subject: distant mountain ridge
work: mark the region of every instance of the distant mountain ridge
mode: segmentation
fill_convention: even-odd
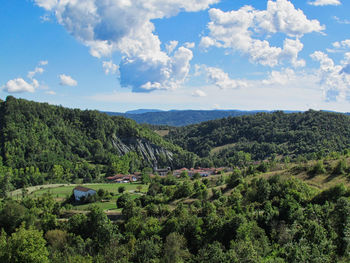
[[[151,112],[162,112],[162,110],[156,109],[138,109],[136,110],[132,110],[124,112],[127,114],[141,114]]]
[[[140,109],[142,110],[129,111],[125,113],[111,112],[103,112],[112,116],[121,116],[135,120],[138,123],[145,123],[153,125],[160,125],[177,126],[177,127],[200,123],[203,122],[218,119],[229,117],[235,117],[239,116],[252,115],[263,112],[266,113],[271,113],[274,111],[258,110],[249,111],[233,110],[176,110],[166,111],[154,110],[150,110]],[[285,111],[285,113],[294,113],[298,111]]]

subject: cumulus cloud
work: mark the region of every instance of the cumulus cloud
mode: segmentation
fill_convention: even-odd
[[[206,9],[212,4],[219,2],[219,0],[197,0],[193,1],[183,0],[156,0],[152,1],[146,0],[87,0],[83,1],[71,0],[60,1],[52,0],[35,0],[36,4],[55,14],[58,22],[70,33],[80,41],[90,48],[90,54],[98,58],[109,56],[116,51],[121,52],[124,57],[120,63],[121,85],[125,87],[129,87],[138,92],[147,92],[157,89],[172,89],[182,84],[188,72],[189,59],[192,60],[192,52],[185,46],[181,46],[175,50],[174,42],[167,51],[175,52],[172,56],[161,49],[161,41],[154,33],[155,27],[151,20],[166,18],[177,15],[180,11],[194,12]]]
[[[244,80],[239,80],[231,79],[228,74],[221,69],[219,68],[213,67],[209,67],[205,65],[196,65],[196,71],[195,75],[200,75],[204,74],[207,78],[207,82],[212,84],[221,89],[234,89],[245,88],[249,86],[248,82]]]
[[[46,10],[50,10],[54,8],[57,4],[57,0],[35,0],[36,4],[41,7],[45,8]]]
[[[196,90],[192,93],[192,96],[197,97],[205,97],[208,95],[203,91],[198,89]]]
[[[3,86],[2,87],[3,90],[9,93],[17,93],[30,92],[34,92],[35,90],[36,89],[40,87],[40,84],[38,80],[34,78],[36,74],[41,74],[45,71],[43,67],[49,63],[46,61],[39,61],[38,66],[33,71],[29,71],[27,74],[27,78],[29,79],[29,82],[20,77],[12,80],[10,80]]]
[[[15,78],[17,79],[10,80],[2,87],[4,91],[8,92],[9,93],[17,93],[30,92],[34,92],[35,90],[34,86],[23,79],[21,78]]]
[[[29,79],[33,79],[35,75],[44,73],[45,69],[44,71],[44,65],[45,67],[48,63],[48,61],[39,61],[38,63],[39,67],[38,65],[33,71],[29,71],[27,75],[27,76]]]
[[[327,101],[341,101],[349,98],[350,92],[350,71],[348,71],[350,60],[350,53],[345,54],[344,59],[339,65],[336,65],[332,59],[326,54],[320,51],[317,51],[310,55],[312,59],[320,63],[320,67],[318,71],[319,81],[324,93],[324,95]]]
[[[294,67],[305,66],[305,61],[298,59],[299,52],[303,49],[303,45],[299,39],[305,34],[313,32],[322,32],[325,27],[320,25],[319,21],[315,20],[309,20],[301,10],[295,8],[293,4],[286,0],[279,0],[273,1],[269,0],[267,4],[267,9],[262,11],[256,10],[251,6],[245,6],[236,11],[225,12],[219,9],[213,8],[209,10],[210,21],[208,25],[209,35],[202,37],[200,45],[205,48],[212,46],[229,49],[241,52],[248,55],[251,61],[260,64],[273,67],[286,61],[291,63]],[[283,47],[279,47],[271,46],[267,39],[271,35],[277,33],[282,33],[288,36],[284,41]],[[257,35],[264,37],[263,39],[254,36]]]
[[[60,76],[59,74],[60,84],[62,86],[72,86],[70,87],[76,86],[78,85],[77,81],[72,78],[71,76],[63,74],[61,74]]]
[[[37,74],[42,74],[44,71],[45,70],[41,67],[37,67],[33,70],[35,71],[29,71],[27,75],[27,77],[31,79]]]
[[[103,68],[105,72],[106,75],[113,74],[111,75],[116,74],[117,74],[119,69],[118,65],[115,64],[111,61],[103,61]]]
[[[338,41],[333,43],[333,45],[332,43],[333,47],[338,49],[343,48],[350,48],[350,39],[347,39],[339,42]]]
[[[341,4],[340,0],[316,0],[314,1],[309,1],[308,4],[316,6],[320,6],[333,5],[341,5]]]
[[[166,45],[166,49],[168,54],[171,54],[177,46],[178,45],[178,41],[174,40],[172,41],[171,41],[167,44]]]
[[[193,42],[187,42],[183,45],[187,48],[190,49],[195,47],[195,43]]]

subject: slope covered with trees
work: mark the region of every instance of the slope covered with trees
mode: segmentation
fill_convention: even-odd
[[[258,173],[248,175],[243,171],[236,169],[232,173],[214,178],[192,179],[185,176],[179,179],[169,174],[166,178],[154,177],[150,183],[147,194],[132,199],[130,193],[124,193],[118,197],[116,204],[122,210],[119,220],[111,221],[103,211],[95,206],[89,207],[87,213],[75,213],[68,218],[61,219],[68,207],[62,203],[57,203],[49,193],[33,199],[27,196],[17,201],[9,199],[0,200],[0,223],[2,230],[0,234],[0,262],[87,262],[114,263],[143,262],[166,263],[179,262],[248,263],[265,262],[269,263],[282,262],[326,262],[349,262],[350,256],[350,190],[340,184],[321,191],[311,187],[294,177],[284,178],[279,175],[268,176]]]
[[[242,151],[251,155],[252,159],[261,160],[276,155],[280,155],[294,157],[300,155],[317,154],[322,154],[334,151],[341,151],[350,146],[350,117],[343,114],[315,111],[311,110],[303,113],[293,113],[287,114],[282,112],[266,113],[260,113],[250,116],[231,117],[218,120],[210,121],[195,125],[172,129],[166,137],[168,140],[202,157],[210,157],[220,159],[227,159],[235,155],[236,152]]]
[[[15,169],[24,176],[26,172],[31,173],[30,178],[33,174],[42,173],[47,173],[47,177],[58,177],[56,181],[69,181],[75,177],[89,177],[96,178],[102,173],[124,172],[140,170],[144,167],[163,166],[169,166],[176,167],[193,165],[195,155],[184,151],[179,147],[168,142],[147,128],[142,127],[132,120],[116,116],[112,117],[96,111],[72,109],[19,99],[9,96],[5,101],[0,103],[0,147],[2,164],[8,168]],[[123,166],[128,167],[123,170]]]

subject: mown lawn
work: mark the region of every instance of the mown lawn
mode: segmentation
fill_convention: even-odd
[[[140,186],[142,187],[141,192],[146,193],[148,188],[148,185],[144,185],[139,183],[135,183],[131,184],[82,184],[82,186],[96,190],[102,189],[113,193],[117,195],[118,193],[118,188],[122,186],[125,187],[126,192],[138,191],[137,187]],[[77,185],[71,185],[67,186],[63,186],[52,188],[40,189],[31,193],[30,196],[33,197],[37,197],[42,195],[45,193],[50,193],[52,194],[54,198],[66,198],[66,197],[71,195],[73,190]]]
[[[117,209],[116,205],[116,201],[119,195],[118,188],[122,186],[125,187],[125,192],[129,192],[132,198],[137,198],[141,193],[146,193],[148,189],[148,185],[138,183],[128,184],[110,184],[105,183],[101,184],[81,184],[82,186],[93,189],[97,191],[100,189],[110,192],[114,194],[110,200],[103,202],[98,202],[80,205],[73,206],[73,210],[88,210],[89,206],[94,205],[98,206],[104,210],[112,210],[119,211],[122,209]],[[72,194],[73,190],[77,185],[73,184],[71,185],[61,186],[50,188],[40,189],[35,191],[30,194],[31,197],[38,197],[46,193],[50,193],[53,197],[62,201],[68,197]],[[138,186],[142,186],[140,194],[138,191]]]
[[[118,209],[116,205],[116,201],[120,194],[116,196],[113,196],[111,200],[104,202],[98,202],[85,204],[81,205],[77,205],[72,208],[75,210],[79,210],[84,211],[88,210],[89,206],[94,205],[95,205],[105,210],[121,211],[123,209]],[[140,194],[131,194],[131,198],[134,199],[140,196]]]

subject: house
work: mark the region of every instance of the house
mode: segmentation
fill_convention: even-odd
[[[78,186],[73,189],[73,193],[76,201],[78,201],[83,197],[87,198],[88,196],[92,196],[96,194],[97,192],[95,190],[88,188],[80,186]]]
[[[159,175],[159,176],[164,177],[170,172],[171,172],[171,168],[170,167],[166,167],[168,168],[162,169],[154,168],[154,172]]]
[[[127,175],[122,174],[118,174],[110,177],[105,178],[111,182],[118,183],[126,183],[135,182],[139,180],[140,180],[141,177],[137,174],[142,174],[140,173],[136,173]]]

